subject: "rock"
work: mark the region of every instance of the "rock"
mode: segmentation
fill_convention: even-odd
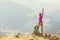
[[[50,40],[59,40],[59,37],[54,36],[49,39]]]
[[[47,38],[48,37],[47,33],[45,33],[44,38]]]
[[[33,39],[28,39],[31,40],[35,40]]]
[[[19,36],[22,36],[20,35],[22,34],[18,33],[14,36],[17,38],[19,38]]]

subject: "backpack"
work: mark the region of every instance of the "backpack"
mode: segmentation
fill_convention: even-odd
[[[34,31],[35,33],[39,33],[39,29],[37,25],[35,26],[34,27]]]

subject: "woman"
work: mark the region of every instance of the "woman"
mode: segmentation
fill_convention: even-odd
[[[43,35],[43,20],[42,22],[43,16],[44,8],[42,9],[42,13],[43,14],[39,13],[39,17],[38,21],[39,20],[38,24],[39,28],[41,25],[41,32]]]

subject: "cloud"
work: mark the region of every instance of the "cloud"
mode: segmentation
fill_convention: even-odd
[[[50,23],[49,25],[50,19],[46,18],[43,19],[43,23],[44,27],[48,26],[46,27],[51,27]]]
[[[50,26],[55,25],[56,22],[60,22],[56,20],[60,20],[59,17],[60,17],[60,14],[59,13],[60,13],[59,9],[60,10],[60,0],[48,0],[46,1],[46,0],[9,0],[7,1],[7,0],[4,0],[2,1],[0,0],[0,3],[1,5],[0,5],[0,11],[2,11],[0,12],[0,25],[1,27],[0,28],[2,28],[2,29],[6,27],[6,29],[3,30],[11,30],[12,31],[12,28],[14,30],[20,31],[20,29],[24,32],[24,31],[28,31],[29,32],[28,30],[32,31],[32,29],[31,28],[33,28],[32,26],[33,26],[37,24],[37,21],[38,21],[38,13],[41,12],[42,10],[41,10],[43,8],[45,9],[45,12],[44,12],[44,18],[43,18],[43,21],[44,21],[44,26],[49,26],[50,29]],[[25,29],[28,28],[28,30]],[[2,26],[4,26],[2,27]],[[25,27],[27,27],[25,28]],[[52,22],[52,23],[51,23]]]
[[[14,32],[14,30],[17,31],[21,32],[25,31],[23,30],[25,25],[28,21],[28,17],[25,15],[34,11],[33,10],[23,6],[24,5],[18,5],[18,4],[7,1],[4,2],[3,1],[1,6],[0,4],[0,9],[1,7],[0,12],[1,10],[0,15],[0,29],[4,31],[5,32]],[[12,7],[12,5],[13,5],[13,6]],[[3,8],[3,6],[4,6],[4,7]],[[23,31],[21,31],[21,30],[22,30]]]
[[[60,0],[46,0],[48,1],[44,0],[11,0],[12,2],[23,5],[32,9],[36,9],[34,10],[44,7],[44,8],[49,7],[50,8],[49,4],[50,5],[55,6],[53,5],[58,6],[60,5],[58,5]],[[53,1],[54,1],[54,2],[53,3]]]

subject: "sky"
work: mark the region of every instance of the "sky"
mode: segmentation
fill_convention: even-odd
[[[38,22],[38,13],[42,11],[42,8],[44,8],[44,15],[43,19],[44,27],[44,32],[45,32],[54,33],[59,31],[60,30],[60,26],[59,28],[60,24],[59,26],[60,20],[59,16],[60,18],[60,0],[0,0],[0,30],[6,33],[7,32],[13,33],[14,32],[19,32],[24,33],[31,32],[29,33],[33,32],[33,28]],[[53,31],[54,31],[55,32],[53,32]]]

